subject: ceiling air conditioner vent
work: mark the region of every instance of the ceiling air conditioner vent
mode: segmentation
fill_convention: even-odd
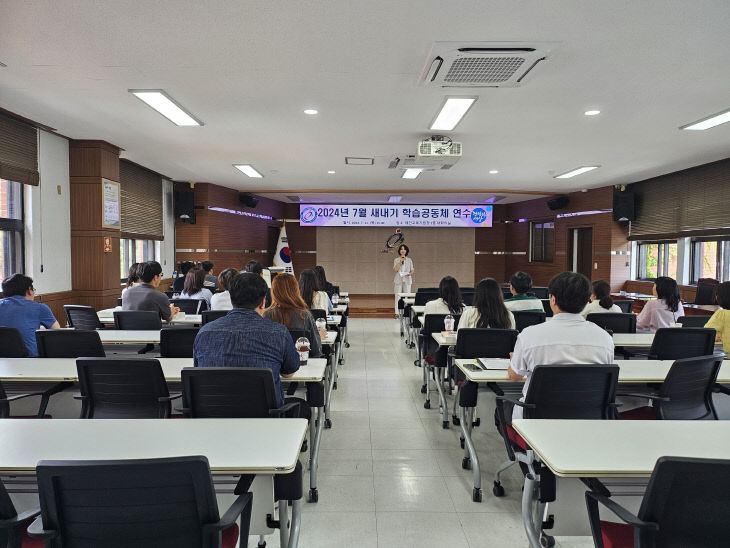
[[[420,85],[447,88],[504,87],[516,87],[522,84],[527,76],[539,65],[548,58],[552,44],[542,43],[523,44],[509,43],[495,43],[485,42],[468,44],[452,42],[435,42],[430,52],[420,79]]]

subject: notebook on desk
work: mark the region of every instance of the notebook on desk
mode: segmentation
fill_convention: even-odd
[[[509,359],[483,358],[478,358],[478,363],[483,370],[502,370],[506,371],[509,367]]]

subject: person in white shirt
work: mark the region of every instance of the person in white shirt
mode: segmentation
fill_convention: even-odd
[[[529,388],[531,375],[536,366],[546,364],[610,364],[614,362],[614,345],[612,337],[604,330],[597,325],[587,321],[579,314],[590,296],[591,288],[590,283],[584,275],[572,272],[563,272],[552,279],[549,285],[550,305],[554,315],[551,321],[527,327],[518,336],[507,373],[512,381],[520,382],[526,376],[523,392],[523,399]],[[522,418],[522,407],[515,406],[511,418]]]
[[[467,307],[462,314],[457,330],[464,328],[482,328],[515,329],[514,315],[505,306],[502,291],[497,281],[492,278],[484,278],[476,285],[472,307]]]
[[[592,293],[590,297],[590,301],[584,308],[581,314],[586,319],[588,314],[597,313],[622,313],[622,310],[614,303],[610,296],[610,285],[606,282],[602,280],[592,282]]]
[[[424,315],[435,314],[460,314],[464,311],[465,307],[457,280],[451,276],[446,276],[440,281],[439,288],[439,298],[426,303],[424,311]]]
[[[223,290],[222,292],[214,294],[211,299],[210,306],[211,310],[231,310],[233,308],[228,288],[231,280],[238,273],[236,269],[229,268],[224,270],[218,276],[219,288]]]
[[[193,268],[186,275],[184,286],[179,298],[182,299],[201,299],[205,300],[208,308],[210,308],[212,293],[209,289],[203,287],[206,275],[204,270],[200,268]]]
[[[398,257],[394,258],[393,270],[395,273],[394,282],[395,304],[395,314],[398,315],[398,302],[399,300],[398,293],[406,293],[410,292],[412,283],[412,276],[414,272],[414,267],[412,259],[408,257],[409,249],[407,245],[403,244],[398,248]]]
[[[510,281],[510,291],[513,296],[505,300],[505,305],[509,311],[523,311],[530,310],[543,311],[542,301],[533,295],[527,294],[532,287],[532,280],[528,273],[518,271],[511,276]]]
[[[330,304],[327,294],[323,291],[319,291],[318,281],[315,272],[311,269],[305,269],[300,273],[299,282],[300,293],[306,304],[310,310],[319,309],[329,312],[331,304]]]
[[[684,316],[684,312],[680,297],[678,286],[675,280],[669,277],[658,277],[652,289],[653,293],[658,299],[648,301],[637,317],[637,330],[647,330],[654,334],[658,328],[669,327],[676,322],[679,317]]]
[[[137,270],[138,272],[139,263],[133,263],[130,267],[128,273],[128,277],[125,288],[122,289],[121,297],[123,298],[127,290],[132,287],[139,285],[140,279]]]

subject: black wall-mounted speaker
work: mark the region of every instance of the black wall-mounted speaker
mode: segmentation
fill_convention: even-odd
[[[618,192],[614,194],[613,205],[613,220],[621,222],[635,221],[635,196],[633,192]]]
[[[194,224],[195,220],[194,191],[174,191],[174,213],[175,217]]]
[[[569,198],[565,196],[561,196],[548,200],[547,205],[550,210],[557,210],[565,208],[570,202]]]
[[[251,208],[255,208],[259,202],[259,199],[254,196],[250,193],[239,193],[239,199],[240,203],[246,206]]]

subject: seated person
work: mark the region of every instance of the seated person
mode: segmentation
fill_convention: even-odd
[[[179,293],[183,291],[184,286],[185,278],[187,274],[191,269],[195,267],[194,263],[189,261],[185,261],[180,263],[180,271],[177,278],[173,281],[172,291],[175,293]]]
[[[591,293],[590,282],[583,274],[571,272],[564,272],[555,276],[549,283],[550,303],[554,315],[551,321],[527,327],[518,336],[507,373],[512,381],[520,382],[526,376],[523,392],[523,398],[527,393],[532,372],[537,365],[550,364],[610,364],[614,362],[614,345],[612,337],[598,325],[586,321],[580,314]],[[511,418],[522,418],[522,407],[515,406]],[[505,404],[505,416],[509,421],[508,405]]]
[[[184,299],[200,299],[205,300],[208,309],[210,308],[212,293],[208,288],[204,287],[204,283],[206,276],[205,271],[200,268],[194,268],[187,273],[183,290],[179,298]]]
[[[317,358],[322,356],[321,343],[321,337],[326,335],[326,330],[319,332],[316,327],[314,318],[300,295],[297,280],[293,275],[283,273],[277,275],[273,280],[271,289],[273,305],[264,311],[264,317],[283,325],[288,329],[304,331],[304,336],[310,341],[310,357]]]
[[[264,270],[263,266],[259,261],[251,260],[246,264],[244,269],[245,271],[260,275],[262,278],[266,279],[264,275]],[[270,282],[267,283],[266,304],[267,309],[272,303],[271,291],[269,286]]]
[[[505,307],[501,288],[494,278],[484,278],[476,285],[472,307],[468,307],[461,316],[457,330],[463,328],[482,328],[515,329],[515,323],[513,313]]]
[[[320,285],[327,294],[330,299],[335,293],[335,286],[326,279],[326,275],[325,271],[323,267],[318,265],[313,268],[318,279]]]
[[[530,310],[539,311],[544,311],[541,300],[532,295],[527,294],[532,287],[532,280],[528,273],[518,271],[511,276],[510,281],[510,291],[513,296],[505,300],[505,306],[512,311],[526,311]]]
[[[300,402],[300,417],[311,418],[311,410],[304,400],[293,398],[285,399],[280,379],[290,377],[300,368],[299,357],[289,332],[286,327],[263,317],[267,285],[261,276],[251,273],[244,273],[233,276],[228,287],[234,309],[224,317],[204,325],[200,329],[194,343],[193,355],[195,367],[246,367],[267,368],[272,371],[279,406],[290,401]]]
[[[129,269],[128,276],[125,288],[122,291],[121,296],[123,297],[127,289],[134,286],[139,285],[139,276],[137,271],[140,263],[133,263]]]
[[[326,293],[320,289],[319,283],[316,275],[313,269],[305,269],[300,273],[299,282],[299,288],[301,296],[309,309],[320,309],[328,312],[332,310],[332,306]]]
[[[222,271],[219,276],[219,288],[223,290],[222,292],[216,293],[211,297],[210,308],[212,310],[231,310],[233,307],[231,302],[229,290],[228,289],[230,281],[238,272],[234,269],[229,268]]]
[[[218,278],[213,274],[213,270],[214,264],[209,261],[204,261],[200,264],[202,268],[205,273],[204,280],[204,287],[209,288],[212,292],[218,288]]]
[[[668,327],[677,322],[677,318],[684,316],[684,312],[677,283],[673,278],[661,276],[657,278],[652,290],[657,299],[649,300],[638,315],[636,327],[638,331],[643,330],[655,333],[658,328]]]
[[[610,296],[610,285],[606,282],[602,280],[592,282],[592,293],[590,297],[590,301],[582,310],[581,314],[585,319],[588,314],[597,313],[622,313],[622,310],[614,303]]]
[[[451,276],[446,276],[440,281],[439,288],[439,298],[426,303],[424,311],[424,315],[435,314],[450,314],[455,315],[460,314],[464,311],[465,307],[457,280]]]
[[[160,264],[156,261],[148,261],[140,265],[138,272],[141,284],[130,288],[126,291],[122,299],[122,310],[126,310],[153,311],[158,312],[163,320],[168,321],[179,312],[178,308],[168,302],[170,301],[165,294],[158,290],[162,277],[162,269]]]
[[[721,308],[714,312],[712,316],[705,326],[707,328],[712,328],[716,330],[716,340],[723,343],[723,351],[730,354],[730,282],[723,282],[718,286],[717,293],[717,302]]]
[[[17,272],[5,279],[2,283],[2,290],[5,297],[0,302],[0,326],[17,328],[31,357],[37,357],[38,353],[35,332],[41,326],[47,329],[61,329],[48,305],[34,301],[35,293],[32,279]]]

